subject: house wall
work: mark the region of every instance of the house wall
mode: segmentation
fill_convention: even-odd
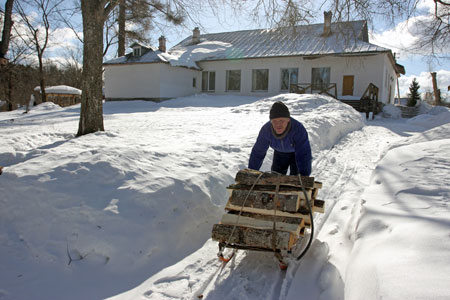
[[[160,73],[160,98],[172,98],[192,95],[196,93],[200,92],[201,86],[201,71],[195,70],[179,67],[173,67],[168,64],[161,64]],[[193,80],[195,77],[195,88],[193,85]]]
[[[270,96],[282,93],[281,88],[281,68],[299,68],[299,73],[301,73],[300,65],[302,59],[299,57],[288,57],[284,58],[277,58],[255,59],[237,60],[215,61],[200,62],[199,65],[204,71],[216,71],[216,89],[214,93],[219,94],[234,94],[252,96]],[[252,69],[269,69],[269,73],[268,92],[256,92],[252,91]],[[240,92],[232,92],[226,91],[226,70],[241,70],[241,88]]]
[[[382,96],[382,100],[384,99],[383,103],[390,104],[394,104],[395,96],[395,95],[397,91],[397,80],[396,82],[397,77],[396,73],[389,60],[387,54],[384,58],[385,62],[384,67],[385,65],[385,70],[384,75],[385,73],[384,83],[385,85],[383,90],[384,94]]]
[[[160,88],[160,69],[163,64],[159,63],[153,63],[151,64],[131,64],[109,65],[105,65],[105,70],[104,74],[105,78],[105,96],[106,100],[139,99],[161,99]]]
[[[379,89],[379,101],[386,103],[393,97],[395,86],[394,82],[391,77],[395,79],[395,72],[385,52],[373,55],[346,57],[327,56],[311,59],[299,57],[293,57],[238,60],[220,61],[200,62],[199,65],[204,71],[216,71],[216,87],[215,91],[210,93],[221,94],[233,94],[257,96],[270,96],[278,94],[285,91],[281,91],[281,68],[299,68],[298,79],[299,83],[311,83],[311,78],[312,68],[326,67],[330,67],[330,83],[336,83],[338,98],[342,97],[343,81],[343,75],[354,75],[354,98],[360,98],[370,83],[375,84]],[[252,69],[269,69],[269,82],[268,92],[264,93],[258,92],[252,92]],[[240,92],[226,92],[226,70],[241,70],[241,88]],[[201,76],[198,80],[199,88],[201,88]],[[389,86],[391,86],[391,95],[389,95]]]
[[[346,57],[326,57],[310,60],[307,64],[307,70],[316,67],[324,67],[328,66],[331,68],[330,81],[337,83],[338,97],[342,97],[343,83],[343,75],[354,75],[354,96],[357,98],[361,97],[371,82],[379,88],[379,101],[386,103],[393,100],[393,95],[395,91],[395,71],[386,53],[378,53],[380,54],[362,56]]]
[[[130,100],[135,99],[162,100],[176,97],[192,95],[200,91],[201,85],[201,74],[199,71],[185,68],[173,67],[165,63],[152,63],[150,64],[132,64],[106,65],[104,74],[105,78],[105,98],[108,100]],[[196,87],[193,86],[193,79],[196,78]]]
[[[370,82],[374,84],[379,88],[379,101],[386,103],[393,100],[395,89],[395,72],[386,52],[372,55],[347,57],[329,56],[320,57],[312,59],[300,57],[287,57],[238,60],[206,61],[197,63],[204,71],[216,71],[215,86],[215,91],[209,93],[218,94],[231,94],[255,96],[270,96],[286,92],[281,90],[281,68],[299,68],[298,83],[311,83],[312,68],[325,67],[330,67],[330,83],[336,83],[338,99],[342,97],[343,81],[343,75],[354,75],[354,88],[353,97],[360,99]],[[201,92],[202,78],[200,71],[179,67],[174,67],[164,63],[155,63],[151,64],[105,65],[105,99],[165,99],[190,95]],[[252,69],[269,69],[268,92],[252,92]],[[241,88],[239,92],[232,92],[226,91],[226,70],[241,70]],[[197,85],[193,86],[194,77]]]

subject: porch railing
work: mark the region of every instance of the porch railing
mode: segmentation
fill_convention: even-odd
[[[374,116],[378,113],[379,107],[378,98],[379,94],[379,90],[377,86],[376,86],[372,83],[370,83],[366,89],[362,97],[361,96],[360,102],[361,110],[365,112],[366,114],[366,119],[370,118],[369,117],[369,113],[372,112],[372,119],[374,119]]]
[[[314,94],[325,94],[337,99],[337,90],[336,83],[321,84],[305,83],[300,83],[296,84],[291,84],[290,87],[289,92],[294,93],[303,94],[307,93]]]

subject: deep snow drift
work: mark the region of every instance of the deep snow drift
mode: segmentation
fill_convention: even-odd
[[[450,117],[448,109],[438,108],[408,121],[377,117],[376,121],[366,121],[351,108],[331,98],[314,95],[285,94],[266,99],[231,96],[196,96],[176,99],[158,104],[140,101],[104,103],[105,131],[76,138],[80,106],[61,108],[49,103],[40,105],[24,115],[21,111],[0,113],[0,165],[5,167],[0,179],[0,299],[99,299],[116,295],[116,299],[190,299],[202,295],[204,299],[340,299],[403,299],[450,298],[446,287],[450,281],[450,247],[448,242],[450,219],[448,215],[449,201],[450,141],[448,136]],[[220,219],[227,199],[226,187],[239,169],[246,167],[249,154],[260,128],[267,120],[271,104],[278,100],[285,101],[294,117],[303,123],[308,131],[313,149],[313,175],[325,185],[318,197],[327,202],[326,214],[317,216],[317,237],[310,252],[300,264],[292,262],[287,272],[280,272],[272,254],[241,251],[223,270],[216,258],[217,244],[209,240],[212,225]],[[262,169],[270,169],[271,157],[270,150]]]

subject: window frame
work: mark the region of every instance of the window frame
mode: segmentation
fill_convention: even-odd
[[[316,88],[317,86],[321,86],[328,85],[332,82],[330,81],[331,75],[331,67],[317,67],[311,69],[311,89],[314,90],[323,90],[323,88]],[[318,71],[319,77],[315,76],[315,72],[313,71]],[[320,80],[319,82],[315,82],[315,78],[321,79]]]
[[[280,75],[280,91],[290,91],[290,85],[292,84],[298,84],[298,78],[299,68],[281,68]],[[288,81],[287,88],[285,89],[283,89],[283,71],[284,71],[287,70],[288,72]],[[293,71],[296,71],[296,82],[294,83],[292,81],[292,77]]]
[[[265,69],[252,69],[252,87],[251,91],[254,92],[268,92],[269,86],[269,69],[267,68]],[[262,84],[267,88],[263,89],[257,89],[261,83],[256,82],[262,77],[256,77],[258,76],[258,72],[262,72],[260,71],[266,71],[267,73],[265,76],[262,74],[265,78],[264,78],[266,82]]]
[[[141,56],[141,47],[136,47],[134,48],[133,49],[133,56]]]
[[[214,71],[202,71],[202,82],[201,91],[204,92],[215,92],[215,84],[216,72]],[[205,73],[206,74],[206,82],[205,80]]]
[[[226,70],[226,82],[225,91],[228,92],[240,92],[241,90],[241,75],[242,73],[240,69],[236,69],[232,70]],[[238,89],[230,89],[230,74],[233,72],[238,72]]]

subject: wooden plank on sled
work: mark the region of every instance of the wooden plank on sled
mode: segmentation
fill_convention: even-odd
[[[279,195],[297,195],[301,199],[305,199],[304,193],[300,187],[280,186],[279,191]],[[276,190],[275,186],[262,185],[260,186],[255,186],[251,192],[265,193],[274,195],[276,194]],[[226,188],[231,192],[238,191],[245,192],[243,196],[246,196],[252,187],[245,185],[231,185]],[[307,188],[305,191],[309,198],[309,199],[313,198],[314,189]]]
[[[282,193],[288,194],[303,193],[302,187],[298,186],[289,186],[283,185],[279,187],[279,192]],[[276,186],[274,185],[255,185],[252,190],[256,191],[267,192],[275,192]],[[249,190],[253,187],[252,186],[243,184],[232,184],[227,187],[228,190]],[[311,191],[311,188],[306,188],[306,191]]]
[[[290,250],[291,238],[291,233],[284,231],[279,231],[259,229],[248,227],[236,226],[232,236],[230,236],[235,225],[223,224],[214,224],[212,231],[212,239],[219,242],[227,242],[231,244],[242,245],[259,248],[272,249],[274,245],[276,249],[285,250]],[[272,237],[275,233],[275,238]]]
[[[241,206],[257,208],[269,210],[277,209],[283,211],[295,213],[299,210],[301,202],[300,196],[297,194],[285,194],[279,193],[277,203],[275,203],[275,192],[264,192],[241,190],[233,190],[229,199],[230,203],[237,206]]]
[[[316,199],[314,201],[313,210],[314,212],[323,213],[324,213],[325,209],[325,201]]]
[[[290,232],[297,235],[300,235],[301,228],[304,227],[304,222],[303,218],[292,218],[272,216],[272,217],[263,215],[247,214],[238,216],[238,214],[227,213],[223,215],[220,223],[222,224],[237,225],[245,227],[249,227],[258,229],[262,229],[273,230],[274,224],[276,230]]]
[[[260,185],[275,185],[279,183],[283,185],[287,185],[300,186],[298,176],[294,175],[285,175],[279,176],[278,174],[270,173],[264,173],[258,181],[257,184]],[[235,180],[236,184],[237,183],[249,185],[253,185],[259,176],[262,172],[254,170],[249,169],[240,170],[236,175]],[[302,182],[305,188],[312,188],[316,186],[319,188],[321,187],[321,183],[317,183],[317,185],[315,185],[314,177],[301,176]]]
[[[272,210],[268,210],[259,208],[247,207],[243,207],[234,205],[229,202],[225,205],[225,210],[238,212],[242,210],[244,212],[260,215],[271,216],[275,215],[281,217],[299,218],[303,218],[305,222],[309,222],[310,218],[308,214],[306,213],[291,213],[278,210],[274,211]]]

